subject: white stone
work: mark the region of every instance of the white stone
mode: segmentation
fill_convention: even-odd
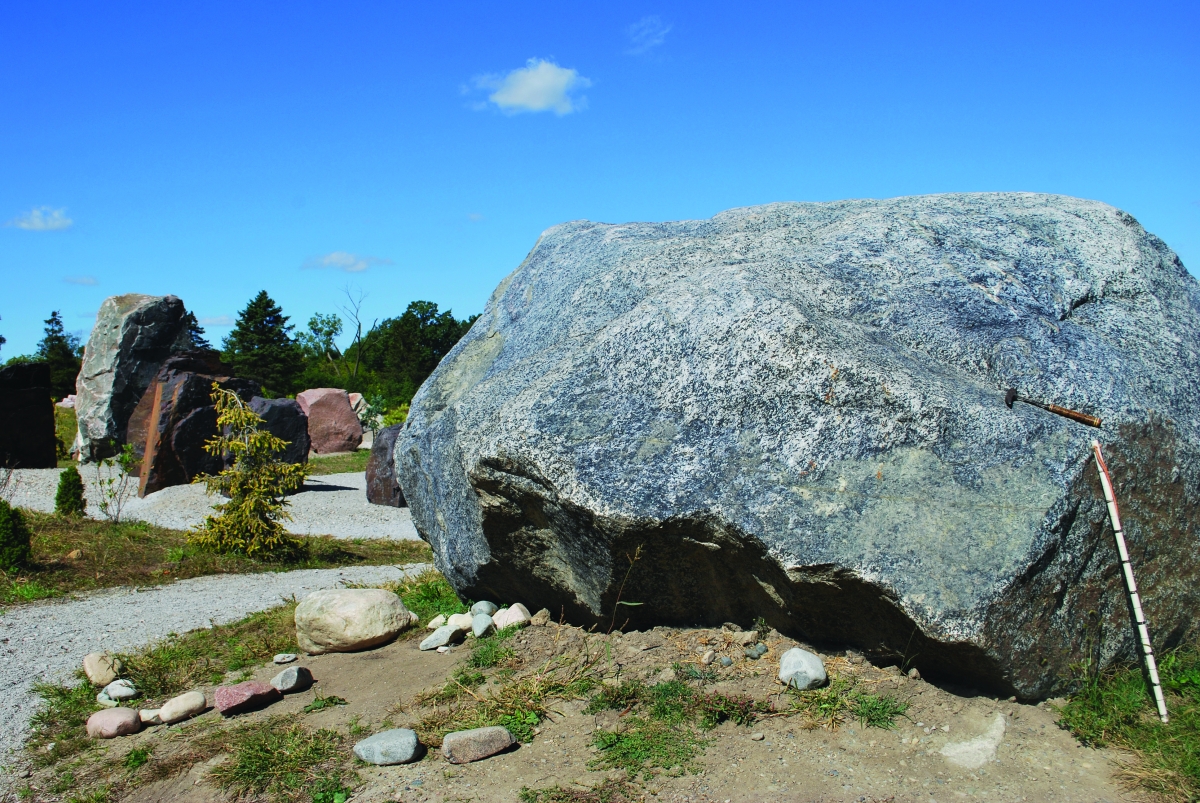
[[[101,693],[113,700],[120,701],[132,699],[138,697],[139,693],[130,680],[124,679],[118,679],[105,686]]]
[[[293,653],[282,653],[274,656],[273,663],[278,664],[285,664],[293,662],[298,659],[298,655]]]
[[[423,640],[419,645],[419,649],[424,650],[429,650],[455,643],[462,640],[466,630],[448,624],[439,628]]]
[[[121,661],[106,654],[100,653],[90,653],[83,658],[83,669],[88,680],[95,686],[104,687],[116,680],[123,668]]]
[[[170,724],[180,721],[204,712],[207,707],[205,695],[199,691],[191,691],[172,698],[159,709],[159,716],[163,723]]]
[[[303,600],[296,608],[295,617],[298,644],[309,654],[356,651],[376,646],[391,640],[400,632],[414,623],[416,617],[411,614],[397,595],[382,589],[328,589],[315,592]]]
[[[522,627],[530,623],[532,618],[528,610],[523,604],[518,603],[506,608],[499,609],[493,617],[493,622],[497,630],[516,625]]]
[[[786,651],[781,657],[780,661],[779,680],[785,684],[801,690],[816,688],[826,682],[827,676],[823,663],[819,657],[813,653],[797,647]]]
[[[472,628],[473,618],[472,614],[454,614],[447,618],[446,624],[464,631],[468,631]]]
[[[158,725],[163,724],[160,714],[160,710],[156,709],[151,710],[143,709],[138,711],[140,720],[143,725]]]
[[[431,630],[435,630],[441,627],[447,623],[447,618],[444,614],[440,614],[431,619],[426,628]]]

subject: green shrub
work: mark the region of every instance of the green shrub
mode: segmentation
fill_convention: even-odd
[[[0,498],[0,570],[7,571],[27,563],[31,555],[30,540],[30,532],[19,510],[11,506]]]
[[[58,485],[55,498],[55,514],[62,516],[84,516],[86,508],[86,502],[83,482],[77,467],[71,466],[63,470]]]

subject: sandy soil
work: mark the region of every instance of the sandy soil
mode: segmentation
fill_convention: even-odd
[[[640,794],[668,801],[921,801],[1126,801],[1113,776],[1116,754],[1084,748],[1057,726],[1049,705],[1025,705],[938,686],[843,656],[824,656],[831,676],[850,676],[880,694],[892,694],[911,705],[894,729],[865,728],[854,720],[817,728],[802,715],[774,716],[744,728],[726,723],[714,730],[694,772],[662,773],[637,785]],[[394,767],[356,766],[361,782],[351,801],[516,801],[521,788],[593,788],[609,779],[624,778],[624,772],[594,768],[593,730],[622,728],[621,713],[584,714],[585,700],[556,701],[555,715],[541,726],[533,742],[475,764],[452,766],[434,748],[418,763]],[[773,633],[766,639],[772,650],[760,661],[745,660],[728,631],[665,629],[607,636],[554,624],[528,628],[510,642],[518,653],[513,665],[519,677],[558,655],[601,657],[597,667],[608,681],[638,677],[652,682],[672,676],[672,664],[695,665],[703,651],[711,647],[738,659],[703,689],[749,695],[786,710],[789,697],[776,679],[778,655],[796,643]],[[366,652],[302,658],[317,678],[316,692],[344,697],[349,704],[301,716],[307,725],[347,730],[353,719],[375,733],[386,719],[398,726],[414,725],[427,710],[413,703],[419,692],[441,686],[470,651],[470,643],[444,655],[419,651],[414,637]],[[167,779],[137,788],[121,799],[140,802],[221,800],[227,797],[207,781],[207,771],[226,757],[218,756]],[[155,762],[187,750],[189,734],[210,728],[220,718],[212,711],[178,729],[155,728],[105,744],[106,762],[119,761],[131,748],[155,744]],[[237,718],[250,719],[299,712],[315,696],[312,691],[288,697],[267,709]],[[267,681],[279,668],[265,665],[253,675]],[[53,778],[35,774],[30,782],[44,790]]]

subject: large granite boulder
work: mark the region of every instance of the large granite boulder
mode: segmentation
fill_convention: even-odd
[[[292,464],[302,464],[307,462],[310,448],[310,441],[308,433],[308,419],[297,400],[281,398],[271,399],[256,397],[250,401],[250,409],[264,420],[263,428],[289,444],[279,457],[285,462]]]
[[[210,454],[203,446],[218,434],[217,413],[211,398],[213,384],[234,392],[248,403],[263,390],[255,381],[230,377],[231,370],[221,363],[215,351],[193,351],[167,358],[130,416],[127,427],[127,438],[140,462],[139,472],[139,497],[171,486],[189,483],[200,474],[217,474],[224,466],[224,456]]]
[[[395,448],[397,471],[416,526],[433,548],[437,566],[466,599],[520,599],[584,622],[611,620],[619,593],[631,626],[766,621],[786,633],[914,664],[924,676],[950,678],[1031,699],[1056,691],[1079,660],[1101,667],[1133,651],[1129,615],[1089,444],[1099,437],[1112,468],[1144,603],[1160,650],[1196,633],[1200,605],[1200,287],[1173,252],[1126,213],[1100,203],[1039,194],[970,194],[733,209],[705,221],[618,225],[577,221],[548,229],[522,265],[498,286],[480,319],[420,388]],[[1103,418],[1098,431],[1026,404],[1003,405],[1005,388]]]
[[[186,311],[182,301],[174,296],[159,297],[137,294],[109,297],[101,304],[94,327],[87,343],[77,385],[76,408],[79,428],[81,457],[86,461],[98,460],[115,454],[126,441],[126,426],[131,414],[164,361],[173,354],[188,350],[192,343],[184,318]]]
[[[363,428],[349,401],[349,395],[345,390],[332,388],[316,388],[297,393],[296,400],[308,418],[308,433],[313,451],[319,454],[354,452],[362,442]]]
[[[54,468],[57,464],[56,437],[53,400],[51,396],[49,366],[44,363],[13,364],[0,370],[0,466],[12,468]]]
[[[394,447],[397,436],[403,428],[404,424],[396,424],[379,430],[374,437],[366,469],[366,494],[369,503],[397,507],[405,506],[404,496],[396,475],[394,463]]]

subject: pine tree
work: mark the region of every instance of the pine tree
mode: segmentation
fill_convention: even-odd
[[[61,516],[83,516],[86,509],[86,502],[83,482],[77,467],[71,466],[63,470],[59,482],[55,498],[55,514]]]
[[[304,356],[301,346],[289,335],[294,326],[288,325],[288,319],[264,289],[240,313],[234,329],[223,341],[223,357],[234,369],[237,375],[257,380],[274,393],[283,394],[292,390],[294,381],[302,369]]]
[[[36,355],[38,360],[49,364],[51,377],[51,394],[56,398],[62,398],[75,392],[76,388],[76,380],[81,367],[82,347],[77,336],[65,332],[60,312],[55,310],[45,322],[44,338],[37,344]]]
[[[8,571],[27,563],[31,554],[30,540],[31,534],[19,509],[11,506],[4,500],[0,498],[0,571]]]
[[[191,341],[192,348],[199,350],[211,350],[212,346],[205,336],[205,331],[200,325],[193,312],[188,311],[184,316],[184,320],[189,337]]]

